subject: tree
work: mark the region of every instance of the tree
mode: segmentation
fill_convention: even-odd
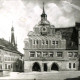
[[[13,63],[13,71],[16,72],[23,72],[24,70],[24,62],[22,60],[18,59],[17,58],[16,62]]]

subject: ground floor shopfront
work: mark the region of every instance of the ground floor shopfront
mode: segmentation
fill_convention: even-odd
[[[59,71],[72,70],[78,70],[78,61],[76,60],[77,61],[73,60],[72,60],[70,61],[24,61],[24,70],[25,72],[30,71],[41,71],[39,72],[48,71],[53,71],[54,70]]]

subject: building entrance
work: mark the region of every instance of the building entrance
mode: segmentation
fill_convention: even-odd
[[[41,71],[39,63],[35,62],[33,65],[32,70],[33,71]]]
[[[47,71],[47,63],[44,63],[44,71]]]
[[[55,63],[53,63],[51,69],[52,70],[60,71],[59,70],[59,68],[57,64]]]

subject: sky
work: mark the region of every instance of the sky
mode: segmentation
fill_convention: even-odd
[[[75,25],[75,22],[80,22],[80,0],[0,0],[0,38],[4,38],[5,40],[9,41],[9,40],[11,36],[11,27],[13,26],[14,28],[15,40],[16,38],[18,50],[24,54],[24,49],[23,51],[24,45],[24,39],[27,38],[27,35],[29,31],[32,31],[34,26],[37,25],[41,18],[40,15],[42,14],[43,2],[45,3],[44,8],[45,6],[45,11],[48,17],[46,18],[50,21],[51,25],[54,25],[57,29],[57,27],[61,28],[62,27],[70,27]],[[70,3],[67,3],[68,2]]]

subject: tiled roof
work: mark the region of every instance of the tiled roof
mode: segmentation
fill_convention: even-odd
[[[0,49],[3,49],[9,51],[14,52],[18,54],[23,55],[22,53],[21,53],[17,50],[16,49],[11,43],[4,39],[0,39]]]
[[[73,49],[77,50],[78,48],[78,32],[76,28],[77,27],[70,27],[66,28],[58,28],[54,29],[57,31],[55,32],[60,31],[62,35],[62,38],[66,39],[66,48],[68,49],[72,49],[73,51]]]

